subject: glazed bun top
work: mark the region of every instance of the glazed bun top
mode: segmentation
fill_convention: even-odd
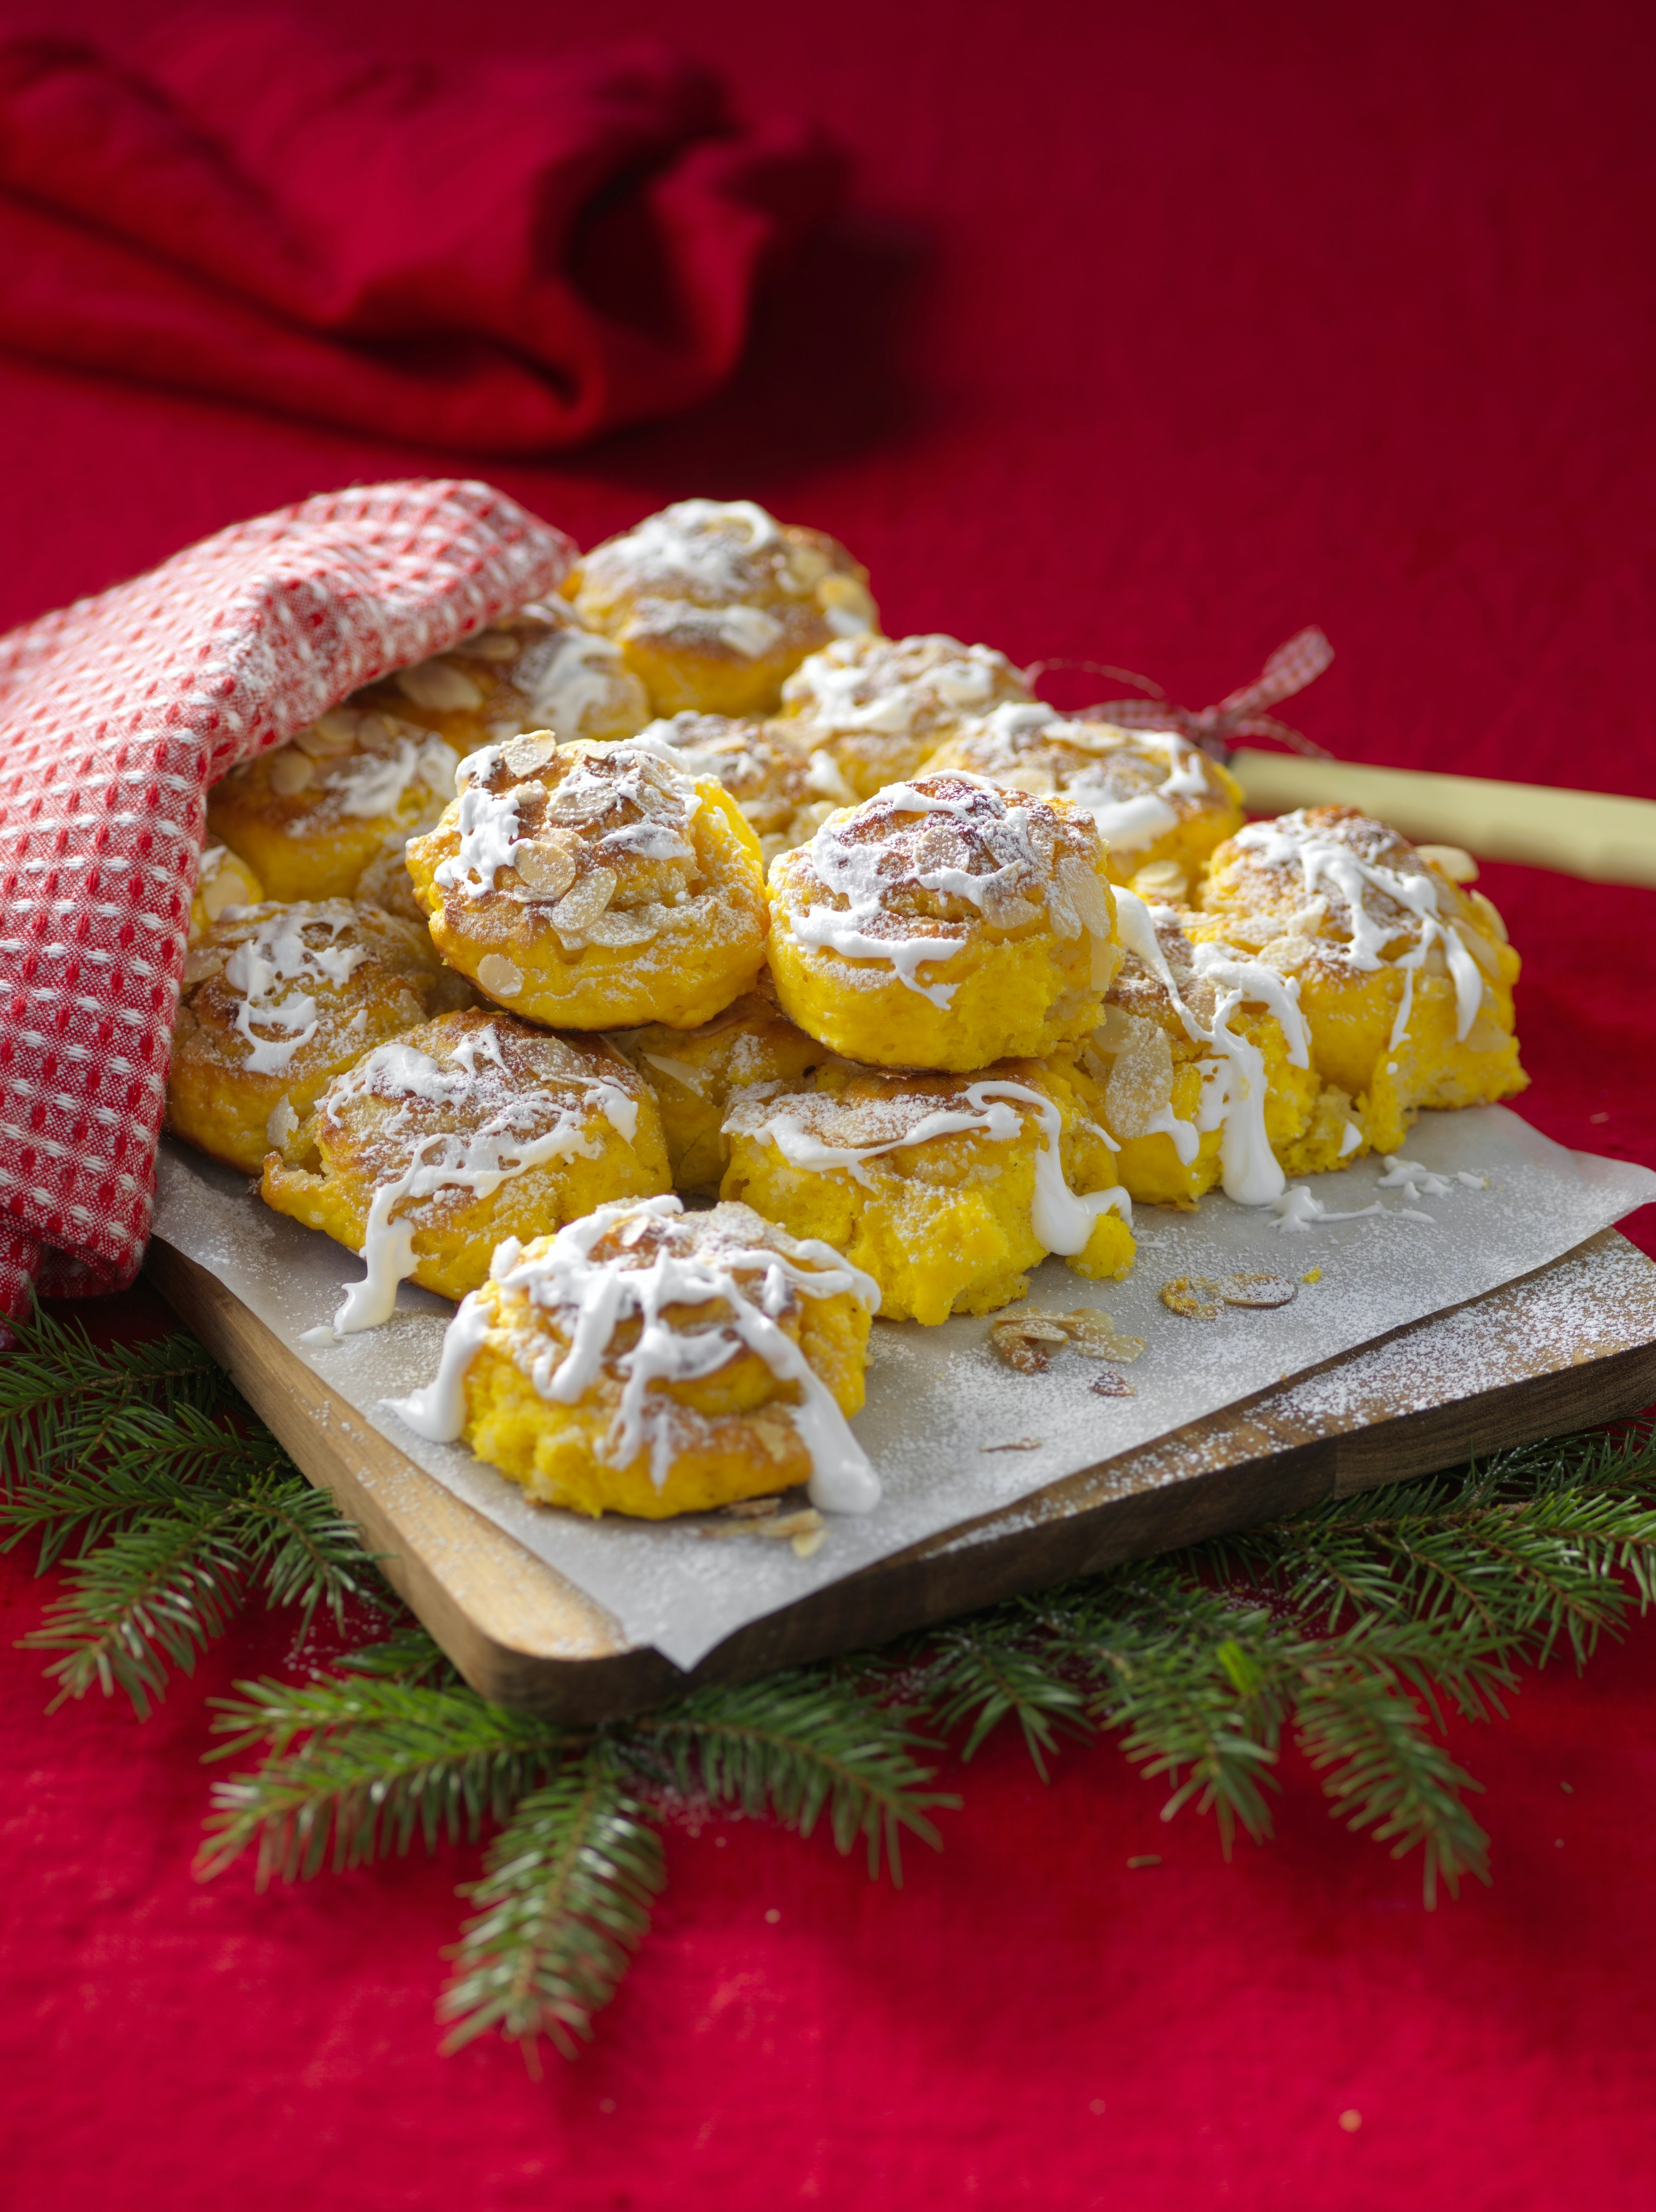
[[[1106,945],[1113,935],[1110,895],[1099,872],[1103,854],[1087,814],[1063,800],[1003,789],[971,775],[944,771],[889,787],[855,808],[831,815],[808,845],[774,864],[771,890],[796,938],[850,958],[889,962],[909,988],[927,994],[914,971],[981,931],[1006,938],[1045,932],[1068,940],[1085,930]]]

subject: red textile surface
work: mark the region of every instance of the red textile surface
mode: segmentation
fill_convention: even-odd
[[[461,442],[476,452],[540,453],[700,400],[728,374],[745,340],[753,286],[767,258],[834,196],[838,165],[825,144],[795,125],[739,129],[718,78],[652,43],[557,60],[408,61],[395,19],[383,26],[384,59],[338,47],[319,24],[239,10],[192,20],[128,66],[61,35],[16,38],[0,52],[0,338],[34,355],[204,392],[236,394],[362,431]]]
[[[673,1838],[660,1924],[589,2055],[536,2084],[492,2047],[438,2061],[430,2014],[469,1852],[257,1897],[241,1874],[198,1889],[186,1872],[203,1801],[204,1692],[286,1658],[282,1631],[239,1640],[144,1729],[101,1705],[42,1719],[36,1657],[9,1651],[44,1595],[14,1561],[5,1667],[0,2171],[20,2212],[133,2204],[608,2209],[1001,2208],[1505,2212],[1571,2203],[1644,2212],[1653,2158],[1656,1635],[1525,1686],[1510,1723],[1455,1732],[1455,1749],[1487,1784],[1495,1887],[1422,1914],[1416,1872],[1328,1820],[1312,1778],[1290,1766],[1277,1842],[1222,1865],[1207,1823],[1156,1820],[1160,1796],[1107,1749],[1068,1753],[1045,1790],[1008,1745],[969,1768],[941,1859],[913,1852],[904,1893],[870,1887],[859,1864],[753,1826]],[[1650,18],[1629,3],[1332,10],[1297,0],[1144,9],[845,0],[830,18],[703,0],[694,38],[759,104],[808,106],[853,151],[871,220],[812,246],[763,318],[754,359],[700,416],[615,440],[563,468],[493,467],[506,489],[585,542],[679,493],[747,494],[841,533],[869,563],[889,623],[1144,669],[1192,708],[1221,697],[1306,621],[1326,627],[1340,658],[1288,717],[1338,754],[1656,794],[1656,647],[1640,594],[1651,554]],[[349,481],[462,464],[70,375],[0,367],[5,543],[29,551],[0,581],[11,621],[105,584],[240,516]],[[1656,1162],[1648,967],[1656,896],[1490,868],[1527,965],[1519,999],[1534,1121],[1562,1140]],[[329,15],[366,41],[441,54],[448,0],[337,0]],[[579,34],[521,0],[502,0],[476,34],[495,53]],[[684,33],[665,0],[615,0],[603,31]],[[90,0],[58,0],[66,27],[107,29]]]
[[[413,480],[326,495],[219,533],[133,580],[0,637],[0,903],[7,920],[0,1039],[0,1319],[26,1311],[37,1275],[46,1290],[113,1291],[131,1281],[148,1237],[167,1058],[209,786],[238,763],[288,738],[361,684],[437,650],[559,582],[575,551],[568,539],[482,483]]]

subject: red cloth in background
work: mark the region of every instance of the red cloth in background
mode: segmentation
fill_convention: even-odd
[[[1275,1843],[1222,1862],[1209,1821],[1157,1818],[1164,1795],[1106,1748],[1065,1752],[1044,1790],[1010,1742],[967,1768],[941,1856],[913,1850],[900,1895],[833,1853],[751,1823],[668,1838],[669,1885],[650,1939],[589,2053],[533,2082],[508,2050],[437,2058],[432,2009],[476,1851],[447,1851],[259,1896],[243,1871],[201,1887],[187,1874],[206,1797],[207,1697],[295,1662],[284,1624],[239,1634],[144,1727],[101,1701],[44,1718],[40,1655],[14,1650],[50,1594],[9,1559],[0,1635],[0,2194],[16,2212],[1093,2212],[1647,2211],[1656,2159],[1655,1623],[1589,1666],[1526,1683],[1507,1722],[1452,1731],[1493,1838],[1494,1884],[1423,1913],[1417,1869],[1330,1821],[1314,1778],[1288,1761]],[[490,465],[507,491],[587,544],[673,495],[747,495],[837,532],[868,563],[887,623],[1144,670],[1191,707],[1220,698],[1306,622],[1323,623],[1339,658],[1287,717],[1340,756],[1656,795],[1656,628],[1648,621],[1656,333],[1648,89],[1654,20],[1630,0],[1331,9],[1305,0],[1188,0],[1135,10],[1081,0],[842,0],[831,18],[746,0],[698,0],[695,44],[764,109],[806,104],[854,155],[868,220],[811,244],[761,314],[751,356],[710,406],[546,466]],[[23,621],[235,520],[345,483],[466,465],[460,459],[0,361],[0,623]],[[1526,961],[1517,1003],[1532,1085],[1519,1109],[1557,1139],[1656,1163],[1651,978],[1656,896],[1504,866],[1484,873]],[[368,46],[441,60],[454,40],[454,0],[327,0],[326,16]],[[534,0],[501,0],[468,31],[491,56],[554,52],[583,27]],[[670,0],[612,0],[603,35],[686,35]],[[111,0],[53,0],[63,26],[102,37],[131,14]],[[76,1310],[131,1322],[139,1295]]]
[[[152,41],[144,67],[130,69],[83,43],[50,36],[16,37],[0,50],[0,340],[40,356],[204,392],[230,394],[357,428],[496,453],[541,453],[703,398],[728,373],[743,345],[754,286],[768,258],[833,197],[837,166],[825,145],[795,127],[739,128],[719,78],[652,43],[559,59],[409,61],[387,23],[388,59],[337,48],[317,25],[232,9]]]
[[[208,786],[387,670],[423,659],[558,583],[575,557],[571,543],[484,483],[415,480],[343,491],[231,527],[133,580],[0,637],[0,1323],[27,1310],[37,1276],[46,1290],[113,1291],[131,1281],[149,1236],[159,1129]]]

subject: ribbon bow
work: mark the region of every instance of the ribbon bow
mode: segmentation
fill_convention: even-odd
[[[1032,678],[1046,667],[1066,665],[1087,668],[1130,682],[1148,696],[1106,702],[1083,710],[1084,719],[1105,720],[1117,726],[1142,729],[1174,729],[1222,763],[1237,738],[1259,736],[1272,737],[1295,751],[1315,757],[1330,758],[1324,749],[1264,710],[1306,687],[1330,664],[1334,651],[1324,631],[1313,625],[1302,630],[1270,654],[1258,679],[1232,692],[1216,705],[1195,711],[1172,704],[1159,684],[1130,672],[1085,662],[1045,661],[1030,672]]]

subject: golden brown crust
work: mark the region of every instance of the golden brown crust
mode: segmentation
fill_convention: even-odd
[[[268,1148],[267,1121],[283,1103],[300,1120],[327,1083],[375,1045],[470,995],[413,927],[372,907],[333,901],[237,908],[212,924],[187,955],[168,1085],[167,1125],[175,1133],[224,1163],[256,1174]]]
[[[919,772],[971,720],[986,715],[1002,702],[1029,702],[1031,695],[1020,670],[993,647],[965,645],[947,635],[928,634],[894,640],[872,635],[838,640],[808,658],[782,687],[783,714],[812,757],[814,787],[820,795],[847,805]]]
[[[763,958],[766,923],[762,864],[755,840],[733,800],[709,780],[692,784],[649,749],[633,743],[560,746],[545,732],[484,750],[466,763],[461,794],[437,829],[410,844],[408,862],[436,945],[490,996],[533,1019],[569,1028],[606,1028],[652,1019],[691,1028],[751,986]]]
[[[616,641],[661,715],[691,710],[735,715],[767,713],[778,704],[782,684],[806,656],[837,637],[874,629],[878,622],[865,571],[837,541],[819,532],[778,523],[754,503],[690,500],[679,502],[594,549],[562,586],[584,621]]]

